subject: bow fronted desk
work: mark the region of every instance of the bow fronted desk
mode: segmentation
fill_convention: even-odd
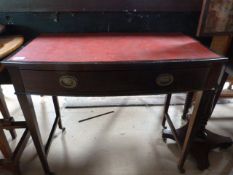
[[[46,156],[48,150],[48,146],[44,149],[30,94],[58,96],[108,96],[158,94],[165,94],[179,92],[195,91],[198,95],[193,112],[187,125],[187,131],[183,138],[179,138],[179,133],[175,132],[170,120],[168,122],[173,131],[173,135],[181,149],[181,153],[178,164],[178,168],[182,170],[188,151],[192,148],[192,144],[196,137],[205,132],[205,127],[211,112],[211,102],[214,97],[214,94],[224,70],[224,65],[227,59],[215,54],[190,37],[180,34],[72,34],[62,34],[58,35],[41,35],[34,39],[17,53],[4,61],[10,73],[15,90],[30,132],[38,153],[40,159],[46,174],[51,173]]]

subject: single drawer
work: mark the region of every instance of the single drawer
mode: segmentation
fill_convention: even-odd
[[[172,70],[167,71],[145,70],[131,70],[109,71],[45,71],[25,70],[21,70],[21,73],[25,88],[26,93],[52,95],[54,94],[59,95],[81,95],[85,96],[102,95],[130,95],[151,94],[173,92],[203,89],[208,80],[209,68],[192,68],[194,69]]]

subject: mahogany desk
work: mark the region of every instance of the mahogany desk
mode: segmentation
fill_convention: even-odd
[[[11,75],[12,81],[25,118],[40,159],[46,174],[51,173],[47,160],[30,95],[33,94],[59,96],[106,96],[129,95],[162,94],[176,92],[197,91],[200,97],[189,123],[186,135],[184,139],[184,143],[179,143],[181,150],[181,154],[178,166],[180,170],[183,170],[183,165],[189,149],[192,140],[203,124],[203,119],[207,106],[203,105],[211,98],[218,84],[218,80],[224,68],[224,64],[228,60],[208,50],[195,40],[187,36],[180,34],[166,34],[162,35],[150,34],[86,34],[84,35],[43,35],[36,38],[15,55],[7,59],[3,62],[7,67]]]

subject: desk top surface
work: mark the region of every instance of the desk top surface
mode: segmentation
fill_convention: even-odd
[[[214,53],[192,38],[181,34],[108,34],[76,34],[72,35],[64,34],[62,35],[43,35],[39,36],[33,40],[23,48],[16,54],[7,60],[7,62],[59,62],[107,62],[142,61],[159,61],[182,60],[202,60],[214,58],[220,58],[220,56]]]

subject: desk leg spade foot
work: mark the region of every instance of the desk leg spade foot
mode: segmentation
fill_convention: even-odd
[[[59,117],[58,126],[60,130],[61,128],[62,132],[65,132],[66,128],[64,127],[63,127],[60,115]]]
[[[198,135],[193,141],[190,150],[191,155],[193,156],[197,163],[198,169],[203,170],[207,169],[209,166],[209,161],[208,156],[209,152],[213,149],[220,148],[227,148],[231,146],[232,144],[232,139],[228,137],[226,137],[219,135],[207,130],[203,131],[205,132],[198,133]],[[176,130],[179,140],[182,144],[184,141],[185,136],[187,129],[187,125],[184,126]],[[165,139],[170,139],[175,140],[175,139],[171,131],[167,129],[165,129],[164,131],[163,129],[162,138]]]

